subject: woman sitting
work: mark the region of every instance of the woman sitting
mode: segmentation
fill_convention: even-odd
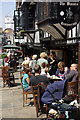
[[[64,72],[65,74],[65,69],[67,69],[67,73],[71,72],[70,71],[66,66],[65,68],[64,62],[60,61],[58,64],[58,68],[55,75],[63,80],[65,79]]]
[[[29,78],[30,68],[26,68],[25,71],[22,81],[22,83],[24,91],[31,91],[31,89],[32,91],[31,86],[29,86],[29,81],[30,83]]]
[[[49,69],[49,65],[44,62],[42,63],[42,67],[40,75],[45,75],[49,78],[50,78]]]

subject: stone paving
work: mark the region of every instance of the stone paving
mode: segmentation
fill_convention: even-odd
[[[22,91],[20,83],[20,74],[19,69],[18,71],[14,73],[16,86],[14,87],[10,87],[10,88],[7,86],[3,88],[3,84],[1,76],[0,79],[0,118],[36,118],[36,110],[34,106],[27,106],[26,104],[24,108],[22,105]],[[42,116],[39,117],[41,118],[46,117],[44,116],[46,115],[42,115]]]
[[[22,106],[23,101],[21,100],[23,99],[22,96],[22,91],[20,81],[20,71],[18,68],[17,72],[14,73],[15,79],[15,83],[17,84],[13,87],[10,87],[10,88],[7,86],[3,88],[3,84],[1,74],[1,68],[0,70],[0,120],[1,120],[1,118],[7,118],[5,119],[8,120],[12,120],[13,117],[13,120],[18,120],[15,118],[20,118],[20,120],[28,119],[33,120],[37,119],[39,120],[45,118],[46,116],[46,114],[41,115],[39,118],[36,117],[36,110],[34,106],[31,106],[25,105],[25,107]],[[79,119],[76,120],[80,120],[80,116]],[[4,120],[6,120],[4,119],[2,119]],[[9,119],[10,118],[12,119]]]

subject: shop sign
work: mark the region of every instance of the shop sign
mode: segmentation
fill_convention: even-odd
[[[61,22],[61,25],[68,26],[73,26],[77,25],[77,22],[76,22],[69,24],[70,23],[65,23]]]
[[[61,40],[58,41],[57,39],[55,42],[55,45],[66,45],[67,42],[64,40],[61,41]]]
[[[60,2],[60,6],[59,13],[60,20],[59,20],[61,25],[66,29],[69,30],[75,26],[77,25],[77,24],[80,20],[80,13],[79,15],[80,7],[79,2]]]
[[[75,39],[69,40],[70,39],[66,40],[57,40],[55,41],[55,45],[64,45],[75,44],[80,42],[80,39]]]
[[[73,40],[67,40],[67,44],[73,44],[77,43],[77,40],[75,39]]]
[[[67,3],[67,6],[78,6],[78,2],[60,2],[60,5],[65,6]]]

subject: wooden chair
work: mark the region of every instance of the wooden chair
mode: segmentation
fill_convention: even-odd
[[[44,89],[42,90],[40,89],[39,84],[38,85],[35,85],[35,86],[31,85],[32,86],[33,97],[34,97],[34,104],[36,108],[36,116],[39,117],[39,115],[41,115],[43,113],[43,106],[45,105],[41,102],[41,95],[40,94],[41,91],[43,93],[44,92]],[[46,107],[47,108],[47,107]],[[47,110],[47,109],[46,110]]]
[[[5,82],[7,81],[9,88],[10,86],[10,81],[13,81],[14,85],[15,83],[13,72],[10,76],[9,70],[9,66],[4,66],[0,68],[2,69],[3,84],[3,87],[5,87]]]
[[[21,86],[23,94],[23,106],[24,108],[24,103],[30,102],[34,102],[34,98],[33,100],[30,100],[34,97],[32,97],[33,95],[33,94],[32,91],[29,91],[25,92],[23,88],[22,81],[23,76],[22,78],[21,76]],[[28,95],[32,95],[31,97],[28,97]],[[27,99],[29,98],[29,100]]]
[[[38,111],[39,113],[38,106],[37,100],[38,92],[38,85],[32,86],[34,85],[31,85],[32,89],[32,91],[34,99],[34,104],[36,108],[36,114],[38,118]]]
[[[77,100],[78,90],[78,82],[77,81],[75,82],[68,82],[67,85],[67,96],[70,97],[72,96],[75,97],[76,101]]]

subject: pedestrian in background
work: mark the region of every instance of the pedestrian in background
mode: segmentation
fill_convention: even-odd
[[[35,70],[34,69],[37,63],[37,58],[38,58],[36,54],[35,53],[32,57],[31,67],[32,69],[32,73],[35,74]]]

